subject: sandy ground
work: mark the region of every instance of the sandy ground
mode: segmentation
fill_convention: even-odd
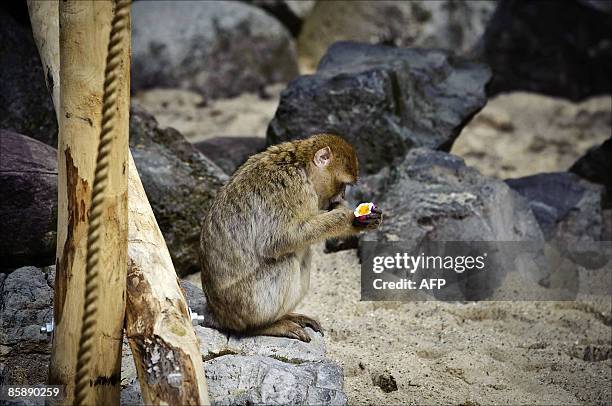
[[[284,83],[265,87],[266,98],[262,98],[257,94],[247,93],[235,98],[209,101],[205,103],[203,98],[200,94],[186,90],[174,89],[156,89],[140,92],[133,97],[134,103],[144,108],[155,116],[161,127],[172,127],[178,130],[191,142],[197,142],[206,139],[219,136],[258,136],[265,137],[268,124],[273,117],[277,108],[281,90],[285,87]]]
[[[360,302],[360,266],[355,250],[324,254],[322,245],[315,248],[310,290],[297,311],[319,319],[324,328],[328,356],[344,369],[344,387],[350,405],[445,404],[471,405],[510,404],[567,405],[584,404],[612,404],[612,355],[611,296],[591,296],[565,302],[481,302],[477,303],[415,302]],[[586,354],[597,354],[598,361],[584,360]],[[200,286],[199,274],[186,278]]]
[[[298,311],[318,317],[325,327],[328,355],[344,367],[345,389],[351,404],[612,404],[610,344],[612,339],[612,328],[598,312],[604,312],[609,323],[612,304],[609,296],[574,302],[484,302],[467,304],[436,302],[360,302],[360,268],[355,250],[324,255],[319,248],[315,259],[310,291]],[[608,359],[596,362],[582,360],[584,349],[589,347],[607,351]],[[387,393],[374,384],[381,377],[388,382],[393,377],[398,389]]]
[[[559,171],[566,170],[591,147],[599,144],[612,135],[612,99],[610,95],[594,97],[579,103],[575,103],[531,93],[516,92],[500,95],[490,100],[483,110],[465,127],[453,146],[451,152],[464,158],[467,164],[476,168],[483,174],[500,178],[520,177],[542,172]]]

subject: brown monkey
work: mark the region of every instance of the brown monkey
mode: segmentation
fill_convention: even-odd
[[[305,139],[279,144],[249,158],[232,176],[213,201],[203,222],[200,245],[202,283],[208,304],[219,326],[226,329],[251,334],[289,337],[308,342],[310,338],[303,328],[307,326],[321,332],[320,324],[312,318],[291,312],[307,292],[309,284],[312,244],[330,238],[353,235],[365,229],[377,227],[382,220],[382,211],[376,210],[362,223],[355,221],[352,209],[345,205],[344,194],[346,185],[356,182],[358,175],[358,161],[354,150],[348,142],[336,135],[322,134]]]

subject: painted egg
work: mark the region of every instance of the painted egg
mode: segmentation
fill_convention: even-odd
[[[362,217],[371,214],[372,210],[375,206],[373,203],[369,202],[370,203],[362,203],[358,205],[354,212],[355,217]]]

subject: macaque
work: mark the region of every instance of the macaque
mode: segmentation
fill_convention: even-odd
[[[345,237],[378,227],[382,220],[382,212],[376,207],[364,221],[357,222],[352,209],[347,206],[344,199],[346,186],[355,183],[358,177],[358,160],[352,145],[337,135],[321,134],[305,139],[279,144],[249,158],[232,176],[213,201],[203,222],[200,245],[202,283],[209,307],[219,327],[244,334],[287,337],[309,342],[310,338],[304,328],[309,327],[322,333],[320,324],[313,318],[292,312],[308,291],[311,265],[311,245],[330,238]]]

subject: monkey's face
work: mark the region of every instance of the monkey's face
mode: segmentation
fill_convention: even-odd
[[[313,160],[312,180],[319,199],[319,208],[328,210],[345,200],[347,186],[356,182],[358,175],[357,157],[352,147],[343,149],[337,148],[335,152],[328,146],[318,150],[315,154]]]

